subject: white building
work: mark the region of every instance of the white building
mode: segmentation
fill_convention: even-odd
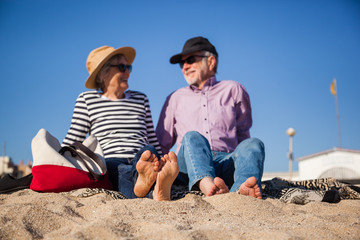
[[[300,180],[312,179],[332,177],[340,180],[355,179],[360,180],[360,150],[353,150],[337,148],[333,149],[329,150],[302,157],[297,159],[299,168],[299,176]]]
[[[6,156],[0,156],[0,176],[4,175],[5,174],[12,173],[14,169],[13,169],[12,165],[13,165],[11,161],[10,157]]]

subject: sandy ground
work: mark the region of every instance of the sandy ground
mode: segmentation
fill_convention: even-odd
[[[9,194],[0,194],[0,239],[267,239],[360,239],[360,200],[344,200],[335,204],[320,202],[312,202],[305,205],[285,204],[276,199],[260,200],[232,193],[203,198],[189,193],[185,198],[170,202],[158,202],[149,199],[115,200],[105,193],[98,194],[88,197],[75,197],[68,195],[52,193],[38,193],[28,189]]]

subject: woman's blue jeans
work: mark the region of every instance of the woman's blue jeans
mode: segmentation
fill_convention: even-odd
[[[116,189],[125,196],[130,199],[137,198],[134,192],[134,188],[138,175],[136,168],[136,165],[141,156],[144,151],[148,150],[156,155],[158,159],[160,159],[155,147],[151,146],[152,145],[148,145],[139,150],[139,151],[133,159],[129,158],[106,158],[107,170],[109,174],[109,178],[113,185],[115,189]],[[151,193],[147,197],[151,198]]]
[[[235,192],[239,189],[241,184],[245,182],[247,178],[254,176],[256,177],[258,186],[261,188],[261,180],[263,173],[263,169],[265,154],[264,145],[262,141],[256,138],[251,138],[243,140],[232,153],[211,151],[210,146],[206,138],[196,131],[189,131],[183,138],[182,143],[178,155],[178,161],[180,172],[176,181],[177,184],[188,184],[190,190],[197,186],[198,181],[206,177],[218,177],[222,178],[230,189],[230,192]]]

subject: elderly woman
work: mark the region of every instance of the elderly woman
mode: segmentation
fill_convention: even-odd
[[[116,189],[129,198],[150,196],[149,192],[153,188],[152,197],[156,200],[170,200],[170,192],[171,186],[178,173],[177,156],[172,152],[160,158],[161,149],[154,131],[153,123],[148,99],[146,95],[140,92],[129,90],[129,79],[135,55],[135,49],[128,47],[122,47],[117,49],[107,46],[102,46],[90,52],[86,65],[90,75],[85,84],[87,88],[96,90],[83,92],[78,96],[75,106],[70,128],[62,144],[69,145],[76,141],[82,142],[86,137],[90,133],[96,136],[103,150],[108,170],[110,180]]]

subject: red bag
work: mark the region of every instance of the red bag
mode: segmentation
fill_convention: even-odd
[[[32,171],[33,178],[30,187],[33,191],[48,192],[64,192],[82,188],[102,188],[112,190],[113,188],[108,176],[106,165],[100,145],[95,137],[91,135],[82,143],[76,142],[70,146],[62,147],[56,138],[44,129],[40,129],[37,135],[33,138],[32,143],[33,164]]]

